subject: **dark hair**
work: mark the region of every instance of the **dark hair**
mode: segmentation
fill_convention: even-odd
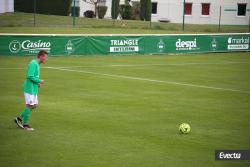
[[[39,57],[45,55],[45,54],[48,55],[48,52],[44,50],[40,50],[37,55],[37,57]]]

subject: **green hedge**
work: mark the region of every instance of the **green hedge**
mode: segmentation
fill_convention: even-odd
[[[132,7],[129,5],[120,5],[120,12],[122,19],[129,20],[132,18]]]
[[[132,9],[132,17],[131,15],[132,19],[133,20],[140,20],[140,2],[133,2]]]
[[[107,11],[107,8],[109,7],[105,6],[97,6],[97,9],[98,13],[97,11],[98,17],[99,19],[103,19]]]
[[[72,0],[36,0],[36,13],[45,14],[58,15],[62,15],[67,16],[70,14],[71,10],[71,6]],[[14,10],[18,12],[20,12],[33,13],[34,9],[33,10],[35,0],[14,0]]]
[[[119,6],[120,0],[112,0],[111,13],[112,19],[117,19],[118,16],[120,11],[119,10]]]
[[[77,6],[75,7],[71,7],[71,16],[79,17],[80,13],[80,7]],[[74,13],[74,8],[75,8],[75,16]]]
[[[151,17],[152,7],[151,0],[140,0],[140,16],[141,20],[146,21],[151,21]]]

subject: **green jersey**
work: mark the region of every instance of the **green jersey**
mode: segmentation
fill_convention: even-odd
[[[23,86],[25,94],[26,93],[32,94],[33,95],[38,94],[38,90],[39,88],[38,84],[43,81],[39,79],[40,73],[40,66],[36,59],[33,60],[29,63],[26,75],[26,81],[25,79]]]

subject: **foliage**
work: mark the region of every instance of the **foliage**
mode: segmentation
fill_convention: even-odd
[[[120,5],[120,12],[122,19],[130,20],[132,17],[132,7],[129,5],[125,5],[127,4],[123,5]]]
[[[120,0],[112,0],[111,14],[112,18],[113,19],[117,19],[117,18],[119,14],[119,6]]]
[[[147,21],[151,21],[152,6],[151,1],[152,0],[140,0],[140,5],[141,3],[140,10],[140,16],[141,20]]]
[[[84,16],[88,18],[95,18],[96,17],[94,13],[94,11],[90,10],[88,10],[84,12]]]
[[[71,7],[71,16],[79,17],[80,13],[80,7],[76,6],[75,7]]]
[[[98,13],[97,11],[98,17],[99,19],[103,19],[107,11],[107,8],[109,7],[105,6],[97,6],[97,9]]]
[[[71,10],[71,6],[72,0],[52,0],[54,1],[48,0],[35,0],[37,1],[31,0],[15,0],[14,3],[14,10],[20,12],[33,13],[34,11],[34,6],[36,6],[35,11],[37,13],[42,14],[61,15],[67,16],[69,15]],[[35,4],[33,3],[36,2]]]

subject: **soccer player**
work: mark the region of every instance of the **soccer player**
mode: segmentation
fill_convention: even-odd
[[[42,80],[39,78],[40,74],[40,64],[45,63],[47,59],[48,55],[48,54],[46,51],[42,50],[37,54],[37,58],[32,60],[29,64],[27,69],[26,78],[23,85],[24,95],[25,99],[26,107],[20,115],[20,116],[15,118],[14,120],[18,127],[30,131],[34,130],[34,129],[30,127],[28,123],[30,115],[32,110],[35,109],[38,103],[38,89],[43,86],[44,82],[44,80]]]

